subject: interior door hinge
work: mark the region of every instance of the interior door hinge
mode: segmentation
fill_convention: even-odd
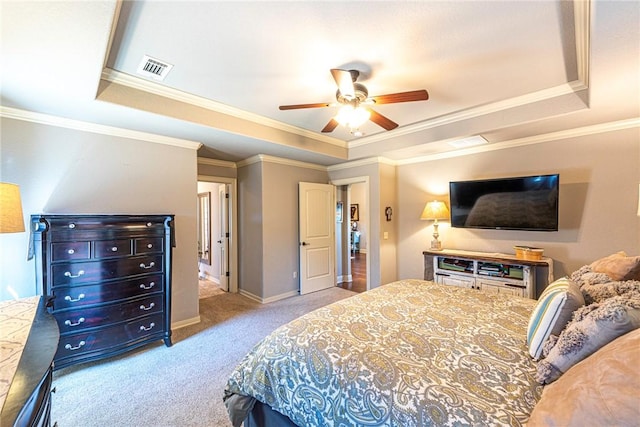
[[[230,274],[228,270],[225,274],[226,277],[230,277]]]
[[[229,193],[225,193],[225,198],[229,199],[230,198],[230,194]]]
[[[226,234],[225,232],[225,237],[228,238],[230,237],[230,233],[228,231]]]

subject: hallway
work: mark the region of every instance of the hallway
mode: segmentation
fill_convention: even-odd
[[[355,256],[351,260],[351,264],[352,282],[343,282],[338,284],[337,286],[345,289],[360,293],[367,290],[366,265],[366,255],[359,252],[355,252]]]

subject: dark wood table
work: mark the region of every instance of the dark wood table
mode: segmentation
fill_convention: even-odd
[[[50,426],[50,414],[52,367],[53,359],[57,349],[59,338],[59,332],[57,324],[53,316],[46,311],[46,297],[41,297],[34,318],[21,358],[0,415],[0,426]]]

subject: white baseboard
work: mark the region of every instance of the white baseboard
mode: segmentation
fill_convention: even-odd
[[[264,304],[270,303],[295,296],[299,296],[299,291],[292,291],[282,294],[271,297],[265,298],[260,297],[245,290],[241,289],[238,292],[242,295],[254,301]]]
[[[171,327],[172,330],[178,329],[184,327],[196,324],[200,322],[201,320],[200,316],[197,316],[192,318],[183,320],[176,322],[172,322]]]

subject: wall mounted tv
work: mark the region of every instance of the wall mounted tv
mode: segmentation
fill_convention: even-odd
[[[451,221],[452,227],[469,228],[498,229],[540,231],[558,231],[558,206],[559,174],[467,181],[449,182]]]

